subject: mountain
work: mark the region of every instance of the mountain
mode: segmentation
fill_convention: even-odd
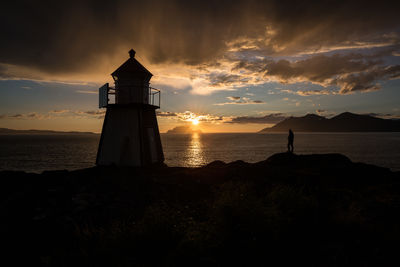
[[[189,126],[178,126],[172,129],[167,131],[167,134],[187,134],[198,133],[202,133],[201,130],[194,130]]]
[[[66,132],[62,131],[44,130],[32,130],[34,129],[28,130],[20,130],[4,128],[0,128],[0,134],[95,134],[91,132],[82,132],[72,131]]]
[[[290,129],[300,132],[400,132],[400,121],[398,120],[382,119],[367,115],[354,114],[349,112],[344,112],[332,118],[328,119],[324,117],[313,114],[309,114],[302,117],[290,117],[270,128],[264,128],[258,133],[281,132],[286,132]]]

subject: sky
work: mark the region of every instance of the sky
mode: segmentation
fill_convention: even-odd
[[[157,112],[160,131],[164,132],[177,126],[191,125],[205,132],[254,132],[273,125],[289,116],[302,116],[310,113],[331,117],[346,111],[386,118],[400,118],[400,5],[390,1],[251,1],[226,0],[216,1],[179,0],[113,1],[16,1],[2,3],[0,22],[0,127],[18,129],[43,129],[67,131],[101,131],[105,109],[98,109],[98,88],[107,82],[113,83],[110,74],[129,58],[128,52],[132,47],[136,52],[136,58],[154,75],[150,85],[161,90],[161,107]]]

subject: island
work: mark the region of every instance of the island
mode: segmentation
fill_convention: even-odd
[[[33,129],[27,130],[20,130],[5,128],[0,128],[0,135],[7,135],[18,134],[37,135],[44,135],[63,134],[96,134],[92,132],[67,131],[63,131],[45,130],[37,130]]]
[[[203,132],[199,129],[194,129],[190,126],[178,126],[174,128],[167,131],[166,133],[169,134],[190,134],[197,133],[199,134]]]
[[[272,127],[263,129],[258,133],[286,132],[290,129],[299,132],[400,132],[400,120],[378,118],[368,115],[363,115],[345,112],[329,119],[315,114],[308,114],[302,117],[290,117],[278,123]]]
[[[228,163],[216,161],[199,168],[170,167],[163,165],[140,168],[106,166],[70,171],[46,171],[40,174],[11,171],[0,171],[1,188],[0,225],[3,258],[3,263],[12,262],[14,266],[241,266],[392,266],[398,259],[398,243],[400,239],[400,173],[376,166],[353,162],[342,154],[322,154],[300,155],[289,153],[278,153],[261,162],[249,163],[238,161]]]

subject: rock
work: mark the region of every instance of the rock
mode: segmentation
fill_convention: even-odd
[[[400,223],[400,173],[372,165],[351,162],[347,157],[339,154],[323,154],[303,155],[288,153],[279,153],[257,163],[215,161],[201,168],[189,168],[160,166],[156,168],[139,168],[97,167],[74,171],[56,171],[33,175],[20,172],[0,172],[2,196],[0,206],[0,229],[5,247],[27,263],[40,261],[44,254],[54,266],[64,265],[75,266],[88,263],[98,266],[120,265],[159,266],[202,265],[202,258],[216,265],[292,265],[341,266],[345,265],[388,266],[391,261],[398,259],[397,247],[390,244],[400,242],[398,227]]]

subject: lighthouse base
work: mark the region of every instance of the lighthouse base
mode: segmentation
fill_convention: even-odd
[[[116,104],[112,105],[108,105],[103,125],[102,132],[97,154],[96,165],[138,166],[137,167],[161,163],[164,161],[164,157],[161,142],[155,111],[156,107],[151,105],[141,104],[135,104],[121,105]]]

